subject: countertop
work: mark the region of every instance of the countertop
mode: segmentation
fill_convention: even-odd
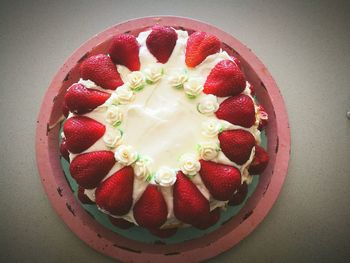
[[[0,118],[1,122],[0,145],[0,187],[0,262],[113,262],[109,258],[93,250],[72,233],[52,208],[41,184],[36,165],[34,142],[37,115],[46,90],[52,78],[67,57],[85,41],[105,28],[128,19],[152,15],[173,15],[189,17],[210,23],[233,35],[250,48],[265,64],[276,81],[284,98],[288,111],[292,137],[292,151],[288,175],[281,193],[271,212],[257,229],[236,247],[208,261],[209,262],[348,262],[350,254],[350,120],[345,116],[350,107],[350,1],[148,1],[1,1],[0,16]]]

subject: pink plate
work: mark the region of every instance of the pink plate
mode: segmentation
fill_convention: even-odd
[[[183,259],[188,262],[205,260],[231,248],[253,231],[267,214],[276,200],[286,177],[290,152],[290,132],[287,114],[283,100],[278,87],[266,68],[254,54],[245,46],[232,36],[211,25],[191,19],[178,17],[163,16],[161,17],[148,17],[128,21],[111,27],[90,39],[71,55],[60,69],[53,79],[47,91],[38,116],[36,135],[36,155],[39,172],[46,192],[53,206],[59,215],[75,234],[96,250],[113,258],[128,262],[142,261],[157,262],[163,261],[172,262],[178,262]],[[224,44],[223,48],[229,53],[238,57],[243,65],[247,78],[255,87],[258,100],[265,108],[269,115],[269,124],[266,131],[270,161],[269,166],[261,176],[257,188],[245,205],[236,216],[224,224],[218,229],[205,236],[178,244],[165,245],[159,244],[148,244],[128,239],[102,226],[87,213],[74,196],[69,186],[62,170],[60,161],[58,135],[62,118],[61,106],[66,89],[78,79],[78,65],[85,57],[105,51],[111,37],[118,34],[128,32],[135,34],[155,24],[165,25],[188,30],[203,31],[216,35]]]

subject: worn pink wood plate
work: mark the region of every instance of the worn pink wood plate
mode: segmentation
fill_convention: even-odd
[[[267,214],[276,200],[286,177],[290,152],[290,133],[287,114],[282,96],[275,82],[267,69],[251,50],[230,35],[208,24],[187,18],[164,16],[160,17],[149,17],[132,20],[113,26],[95,36],[86,42],[68,58],[53,79],[47,91],[38,116],[36,136],[36,155],[39,172],[46,192],[53,206],[59,215],[77,236],[96,250],[113,258],[129,262],[141,261],[146,262],[178,262],[183,259],[187,262],[204,260],[230,249],[254,230]],[[125,238],[105,228],[92,218],[88,214],[75,198],[66,180],[61,167],[58,143],[59,124],[62,119],[61,106],[66,89],[79,78],[77,66],[86,57],[101,52],[105,52],[111,37],[117,34],[128,32],[135,34],[155,24],[165,25],[188,30],[203,31],[216,35],[223,43],[223,49],[240,59],[244,68],[248,80],[255,86],[257,97],[269,114],[269,124],[266,132],[268,140],[268,150],[270,157],[270,164],[261,176],[256,190],[241,210],[239,214],[223,225],[217,230],[207,235],[197,239],[173,245],[147,244]]]

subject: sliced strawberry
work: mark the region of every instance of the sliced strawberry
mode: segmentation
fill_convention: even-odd
[[[62,106],[62,112],[66,119],[67,117],[68,119],[69,111],[69,110],[66,104],[65,105],[65,101]]]
[[[114,153],[110,151],[94,151],[96,152],[91,152],[78,155],[73,160],[70,165],[70,172],[72,176],[76,181],[79,185],[87,189],[95,188],[111,169],[115,163]]]
[[[229,130],[221,132],[218,137],[220,142],[220,146],[222,151],[228,159],[240,165],[244,164],[249,158],[252,150],[255,145],[255,139],[253,135],[249,132],[244,130],[239,129],[237,130]]]
[[[223,60],[216,64],[214,68],[213,68],[208,76],[204,85],[204,93],[211,94],[221,97],[233,96],[237,95],[242,92],[245,88],[245,79],[244,75],[237,65],[233,61],[226,59],[228,60]]]
[[[121,218],[117,218],[110,216],[108,216],[109,219],[112,224],[117,227],[121,229],[128,229],[130,228],[135,225],[133,223]]]
[[[169,228],[167,229],[149,229],[150,232],[154,235],[161,238],[168,238],[176,234],[177,230],[177,228]]]
[[[111,58],[114,63],[126,66],[130,71],[136,71],[140,70],[139,49],[139,45],[135,36],[127,34],[123,34],[113,37],[109,50],[109,53]]]
[[[269,160],[269,156],[267,152],[260,146],[256,145],[255,148],[255,155],[253,160],[249,168],[249,173],[253,175],[260,174],[264,171],[268,164]]]
[[[241,182],[241,176],[240,171],[236,168],[232,166],[217,163],[210,161],[200,160],[201,166],[199,173],[201,177],[204,184],[214,198],[218,200],[225,201],[229,199],[237,189]]]
[[[110,96],[110,94],[98,90],[90,89],[86,88],[84,85],[76,83],[71,86],[67,91],[65,95],[65,104],[70,111],[77,114],[83,114],[91,111],[97,107],[105,102]]]
[[[94,202],[84,193],[85,189],[83,187],[79,186],[78,189],[78,195],[77,193],[78,199],[79,199],[81,203],[86,204],[94,204]]]
[[[98,85],[105,89],[114,90],[120,86],[124,84],[118,72],[116,67],[113,63],[110,57],[104,54],[100,54],[98,55],[92,56],[83,61],[80,67],[80,74],[82,78],[86,80],[88,79],[94,82]]]
[[[241,204],[245,199],[247,195],[248,191],[248,186],[245,182],[239,186],[236,193],[231,197],[228,204],[231,206],[233,206]]]
[[[220,105],[218,110],[215,113],[217,118],[225,120],[235,125],[238,125],[247,128],[251,127],[255,122],[255,110],[253,100],[249,96],[242,94],[236,96],[225,99]]]
[[[88,117],[82,116],[75,116],[68,119],[64,124],[63,130],[66,140],[68,150],[72,153],[80,153],[84,151],[94,144],[97,140],[103,136],[105,132],[105,126],[98,122]]]
[[[208,34],[204,32],[195,32],[189,36],[187,43],[185,57],[185,62],[188,67],[195,67],[200,64],[204,60],[205,60],[207,56],[217,53],[220,49],[220,40],[216,36]]]
[[[133,192],[134,173],[132,166],[127,166],[118,171],[101,183],[96,190],[95,194],[96,198],[96,204],[101,208],[114,215],[120,216],[128,213],[131,208],[133,200],[132,196]]]
[[[265,129],[266,125],[267,127],[268,121],[268,115],[263,106],[262,105],[258,105],[258,112],[259,124],[258,128],[260,131],[264,129]]]
[[[220,217],[220,208],[217,208],[210,212],[209,216],[205,218],[198,222],[199,223],[194,224],[194,228],[195,227],[202,230],[206,229],[214,225],[219,221]]]
[[[70,161],[69,154],[67,147],[66,140],[64,137],[61,142],[60,149],[61,156],[69,162]]]
[[[153,56],[161,63],[166,63],[171,55],[176,44],[177,39],[177,35],[176,31],[172,28],[171,27],[159,26],[154,26],[151,32],[148,36],[146,40],[146,44],[148,49]]]
[[[148,186],[140,198],[135,204],[133,210],[133,214],[136,221],[140,226],[147,228],[158,228],[166,222],[168,210],[167,212],[167,206],[162,193],[158,190],[156,186],[152,185],[148,185]]]
[[[207,199],[203,195],[196,186],[196,185],[192,183],[190,179],[185,176],[180,170],[177,175],[177,179],[174,185],[173,191],[173,195],[174,213],[175,217],[184,222],[190,224],[194,224],[204,217],[207,217],[209,213],[209,203]]]

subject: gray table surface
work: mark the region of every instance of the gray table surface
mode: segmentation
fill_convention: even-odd
[[[251,48],[268,68],[275,79],[284,97],[289,115],[292,137],[292,151],[289,172],[279,199],[263,223],[247,238],[236,247],[215,258],[211,262],[349,262],[350,250],[350,121],[346,117],[346,111],[350,109],[350,1],[248,1],[244,2],[216,1],[162,1],[138,2],[128,1],[1,1],[0,12],[0,108],[1,133],[0,140],[0,190],[0,262],[113,262],[110,258],[96,252],[76,237],[56,214],[50,204],[41,184],[36,166],[34,144],[35,122],[43,96],[53,76],[68,56],[86,40],[107,27],[128,19],[150,15],[176,15],[190,17],[208,22],[230,33]]]

